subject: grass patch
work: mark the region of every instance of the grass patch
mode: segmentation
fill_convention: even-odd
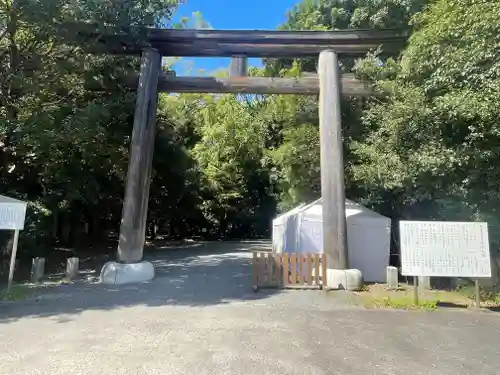
[[[369,285],[367,284],[365,284],[361,287],[360,292],[369,292]]]
[[[408,310],[436,310],[438,301],[437,300],[427,299],[423,300],[419,298],[418,304],[415,304],[413,297],[404,295],[400,296],[380,296],[378,297],[372,296],[364,298],[364,306],[367,308],[390,308]]]
[[[7,289],[0,290],[0,301],[16,301],[25,299],[28,296],[29,292],[29,288],[25,286],[17,285],[19,286],[13,286],[10,291],[7,291]]]
[[[355,294],[357,299],[356,304],[368,308],[388,308],[410,310],[434,310],[442,308],[469,308],[474,306],[475,292],[474,287],[467,288],[463,288],[458,291],[440,290],[428,290],[420,289],[418,305],[414,303],[413,286],[402,284],[397,289],[388,289],[386,284],[371,284],[363,287],[363,289]],[[481,293],[482,305],[483,308],[500,308],[500,294],[485,290]]]
[[[493,288],[489,287],[480,287],[480,298],[481,302],[487,306],[500,306],[500,289],[498,286]],[[457,294],[465,297],[474,302],[476,298],[476,291],[474,285],[466,285],[457,289]]]

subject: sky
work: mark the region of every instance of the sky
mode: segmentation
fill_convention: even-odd
[[[173,21],[177,22],[184,17],[192,17],[193,12],[201,12],[203,19],[216,29],[274,29],[286,20],[286,12],[296,4],[300,0],[187,0],[185,4],[181,5],[174,17]],[[222,69],[227,69],[229,65],[229,58],[184,58],[175,63],[174,67],[178,75],[211,75],[214,71]],[[260,59],[249,59],[249,66],[261,66],[262,64]]]

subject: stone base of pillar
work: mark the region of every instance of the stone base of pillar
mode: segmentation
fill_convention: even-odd
[[[155,275],[155,272],[153,264],[149,262],[143,261],[143,262],[127,264],[113,262],[109,262],[104,265],[101,271],[100,277],[100,281],[102,284],[121,285],[121,284],[138,283],[149,281],[153,279]]]
[[[387,281],[387,287],[390,289],[397,289],[398,287],[398,270],[397,268],[392,266],[388,266],[386,269]]]
[[[361,271],[356,269],[341,270],[335,269],[327,269],[327,289],[338,290],[358,291],[362,289],[363,285],[363,279]]]

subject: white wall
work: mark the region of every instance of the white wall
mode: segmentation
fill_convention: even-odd
[[[348,255],[349,267],[361,270],[363,275],[364,281],[369,282],[386,282],[386,268],[389,264],[390,252],[390,226],[370,225],[365,224],[361,225],[353,224],[348,224],[347,230],[348,244]]]

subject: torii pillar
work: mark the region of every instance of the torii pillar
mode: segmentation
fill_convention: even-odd
[[[130,156],[120,230],[118,249],[118,262],[107,262],[101,270],[101,282],[107,284],[120,284],[142,282],[154,279],[154,267],[151,262],[142,261],[145,238],[151,171],[156,128],[156,117],[158,94],[158,81],[161,70],[161,55],[155,49],[146,49],[142,54],[132,135],[130,150]]]
[[[318,71],[320,88],[319,105],[320,137],[321,188],[322,200],[322,221],[323,249],[326,256],[327,267],[326,287],[330,289],[342,289],[355,290],[362,287],[362,276],[360,270],[348,270],[348,257],[345,200],[345,187],[341,117],[341,79],[339,63],[337,53],[331,50],[321,51],[319,58]]]

